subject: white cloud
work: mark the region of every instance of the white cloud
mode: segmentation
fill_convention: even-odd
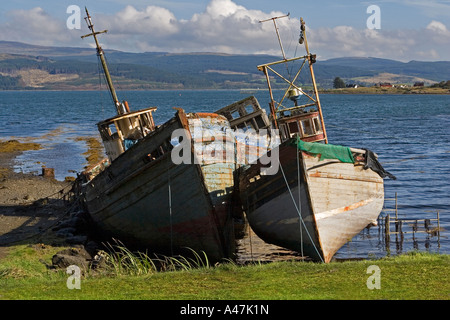
[[[152,34],[153,36],[164,37],[178,32],[178,23],[176,17],[168,10],[161,7],[151,6],[147,6],[144,10],[140,11],[136,9],[132,6],[128,5],[121,11],[116,14],[112,17],[103,15],[99,15],[99,19],[95,24],[108,29],[111,33],[124,34]]]
[[[424,44],[425,42],[429,48],[427,49],[436,49],[433,47],[442,47],[447,48],[447,55],[450,50],[449,46],[450,42],[450,32],[444,24],[438,21],[432,20],[426,28],[426,36],[424,40]]]
[[[233,15],[237,13],[238,11],[243,12],[247,11],[246,7],[240,6],[229,0],[212,0],[208,5],[206,9],[206,13],[212,18],[228,17]]]
[[[142,10],[138,10],[132,6],[127,7],[113,16],[99,15],[95,23],[98,28],[106,28],[110,31],[108,37],[103,39],[105,43],[105,47],[128,51],[159,51],[182,52],[201,52],[205,51],[231,53],[280,53],[272,22],[261,24],[259,21],[270,17],[284,15],[280,12],[272,12],[268,13],[258,10],[249,10],[242,6],[236,4],[230,0],[211,0],[203,12],[194,14],[189,20],[177,20],[173,13],[166,9],[154,6],[149,6]],[[299,26],[298,20],[286,19],[279,19],[278,24],[281,33],[291,33],[294,25]]]
[[[442,22],[432,21],[425,29],[413,30],[393,30],[359,29],[349,26],[339,26],[332,28],[321,28],[314,30],[310,30],[310,46],[313,51],[317,51],[321,57],[327,58],[348,56],[377,57],[407,61],[417,59],[435,60],[438,59],[450,59],[449,53],[450,33]]]
[[[448,32],[448,31],[445,25],[442,23],[438,21],[432,20],[434,21],[430,22],[426,28],[428,30],[436,32],[442,34],[447,34]]]
[[[251,10],[230,0],[211,0],[202,12],[196,13],[189,19],[178,19],[172,11],[156,5],[137,8],[129,4],[115,14],[91,13],[97,31],[108,29],[108,34],[100,38],[105,48],[135,52],[152,51],[185,52],[261,53],[280,54],[280,49],[272,21],[261,23],[259,21],[286,14],[278,11],[266,12],[259,10]],[[307,28],[310,50],[322,59],[346,56],[373,56],[407,61],[414,59],[435,59],[450,60],[450,30],[443,22],[434,19],[424,28],[413,30],[390,30],[386,29],[372,30],[346,25],[331,27]],[[9,12],[7,22],[0,23],[2,39],[49,45],[88,46],[93,42],[88,39],[81,41],[79,36],[89,32],[82,20],[82,30],[67,30],[66,23],[67,15],[58,20],[46,13],[44,9],[38,7],[30,10],[17,10]],[[303,54],[303,47],[298,49],[299,17],[278,19],[277,23],[288,57],[297,47],[298,53]]]
[[[9,21],[2,25],[0,25],[2,32],[2,36],[5,40],[9,40],[27,42],[40,45],[51,45],[57,42],[65,42],[70,36],[65,21],[60,21],[56,20],[45,12],[41,7],[37,7],[30,10],[15,10],[8,13]]]

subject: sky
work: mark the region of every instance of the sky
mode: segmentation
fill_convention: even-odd
[[[415,60],[426,61],[450,61],[450,0],[414,0],[342,1],[322,0],[311,1],[295,0],[146,0],[83,0],[22,0],[8,1],[2,0],[0,7],[0,40],[15,41],[48,46],[93,47],[93,38],[81,39],[81,35],[90,33],[84,21],[84,7],[88,8],[93,20],[96,31],[107,29],[108,33],[98,37],[104,49],[113,49],[130,52],[216,52],[232,54],[280,54],[280,48],[272,21],[262,22],[259,21],[289,14],[289,17],[276,19],[285,52],[288,57],[304,49],[298,45],[300,17],[306,21],[306,33],[310,49],[320,60],[342,57],[373,57],[407,61]],[[73,7],[80,8],[81,18]]]

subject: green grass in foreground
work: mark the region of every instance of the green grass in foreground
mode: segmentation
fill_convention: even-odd
[[[187,268],[179,271],[151,272],[141,275],[125,275],[114,273],[100,275],[89,273],[81,277],[81,289],[67,289],[67,280],[69,276],[64,270],[56,272],[47,269],[43,262],[50,263],[51,256],[62,248],[47,248],[40,250],[27,246],[16,246],[11,249],[8,257],[0,260],[0,299],[21,300],[25,299],[52,300],[102,299],[127,300],[143,299],[148,300],[184,300],[188,299],[235,300],[265,300],[277,299],[284,300],[329,299],[364,300],[372,299],[405,300],[415,299],[426,300],[450,300],[450,255],[429,254],[415,252],[395,257],[376,260],[337,262],[326,264],[290,261],[240,266],[229,262],[213,268],[206,264],[199,268]],[[367,273],[367,268],[372,265],[380,267],[380,289],[368,289],[367,282],[372,273]]]

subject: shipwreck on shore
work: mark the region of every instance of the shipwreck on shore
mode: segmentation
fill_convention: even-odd
[[[272,125],[278,130],[281,143],[268,152],[277,154],[278,168],[274,174],[267,174],[264,163],[260,157],[256,163],[241,167],[239,171],[239,183],[235,186],[240,195],[246,216],[251,227],[260,238],[269,243],[293,250],[315,261],[329,262],[337,251],[368,225],[375,224],[383,207],[384,197],[383,178],[387,176],[395,178],[383,169],[377,160],[377,156],[369,150],[329,145],[313,68],[317,56],[309,52],[305,23],[301,18],[299,43],[305,45],[306,55],[289,59],[285,56],[280,38],[277,33],[283,56],[282,60],[258,66],[266,77],[270,98],[270,105]],[[308,66],[312,84],[312,93],[305,92],[296,82],[304,65]],[[277,77],[288,84],[278,102],[274,97],[271,82]],[[277,67],[289,70],[289,77],[285,77]],[[292,102],[294,106],[285,106],[285,101]],[[276,20],[283,17],[269,18],[276,24]],[[308,101],[300,103],[302,97]]]
[[[86,21],[91,32],[88,36],[93,36],[117,115],[98,123],[98,129],[107,155],[106,159],[84,171],[78,180],[84,204],[98,232],[119,240],[123,243],[170,255],[186,253],[188,249],[205,253],[212,262],[235,257],[236,221],[245,218],[256,234],[265,241],[297,252],[315,261],[329,262],[338,250],[368,225],[375,223],[382,209],[384,200],[383,178],[391,175],[382,168],[373,152],[365,149],[329,145],[313,69],[317,57],[309,52],[304,21],[300,21],[300,43],[305,45],[307,55],[287,59],[279,38],[283,59],[258,66],[266,77],[270,99],[270,115],[266,113],[253,96],[212,112],[187,113],[178,108],[174,116],[164,124],[156,125],[153,119],[154,108],[131,111],[126,101],[119,102],[104,57],[104,53],[97,40],[97,35],[104,32],[95,32],[87,9]],[[297,84],[299,75],[305,65],[309,67],[313,88],[311,93],[306,92]],[[288,85],[279,101],[275,99],[271,84],[274,77],[278,77]],[[277,68],[292,70],[293,64],[298,64],[298,71],[285,78]],[[285,107],[285,100],[295,105]],[[301,97],[306,97],[308,101],[302,104]]]

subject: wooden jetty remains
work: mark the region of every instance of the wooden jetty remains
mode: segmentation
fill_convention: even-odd
[[[378,224],[381,238],[384,242],[384,245],[387,252],[391,252],[391,244],[394,240],[393,237],[395,237],[396,252],[401,253],[406,242],[411,240],[413,249],[419,249],[419,241],[423,240],[425,244],[425,248],[428,249],[430,245],[431,238],[436,237],[437,244],[437,248],[440,248],[440,243],[441,231],[443,231],[440,225],[440,214],[438,210],[435,213],[435,218],[430,218],[430,217],[418,219],[404,218],[399,218],[398,199],[396,192],[394,198],[386,198],[385,201],[394,201],[394,208],[383,208],[382,212],[386,214],[381,214],[378,220]],[[425,240],[422,236],[425,235]],[[405,238],[409,235],[408,239]]]

